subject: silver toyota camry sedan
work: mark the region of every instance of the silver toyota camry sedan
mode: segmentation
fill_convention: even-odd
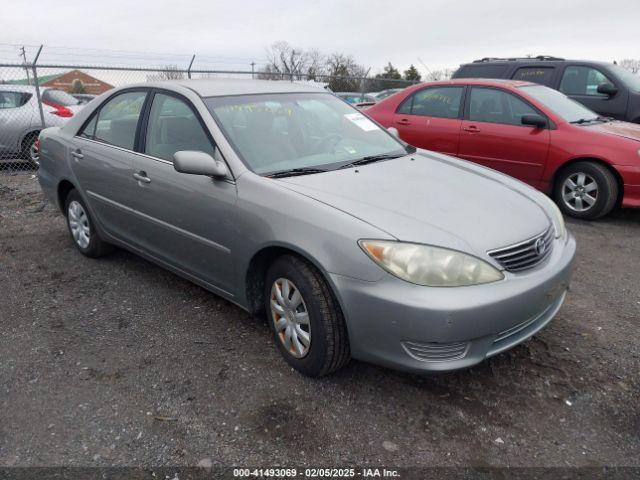
[[[105,93],[63,126],[42,131],[40,182],[45,193],[64,212],[75,247],[87,257],[99,257],[119,245],[192,281],[252,313],[265,313],[278,349],[289,364],[306,375],[321,376],[340,368],[352,358],[414,372],[451,370],[470,366],[527,340],[551,321],[566,298],[576,243],[565,227],[561,213],[546,196],[518,181],[481,166],[409,146],[336,96],[313,87],[285,82],[229,80],[182,80],[129,86]]]

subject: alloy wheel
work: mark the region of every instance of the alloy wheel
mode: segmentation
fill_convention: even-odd
[[[39,151],[38,149],[36,140],[34,140],[29,147],[29,158],[32,163],[38,168],[40,163],[39,158]]]
[[[303,358],[309,351],[311,340],[311,329],[308,310],[300,291],[292,281],[284,278],[279,278],[272,284],[270,302],[272,319],[278,337],[289,354],[296,358]]]
[[[69,203],[68,210],[68,219],[71,232],[75,242],[80,248],[84,249],[88,248],[90,241],[90,235],[91,235],[88,217],[82,205],[78,202],[74,200]]]
[[[562,193],[562,198],[565,205],[570,209],[577,212],[584,212],[592,208],[597,201],[599,188],[595,179],[591,176],[585,173],[577,172],[566,178],[563,184]]]

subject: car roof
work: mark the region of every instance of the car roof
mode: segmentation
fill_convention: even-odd
[[[179,80],[171,80],[141,83],[136,85],[129,85],[125,88],[136,87],[161,88],[178,89],[181,87],[190,89],[202,97],[230,96],[235,95],[263,94],[276,93],[299,93],[303,92],[310,93],[326,92],[322,86],[309,85],[286,81],[259,80],[245,79],[181,79]]]
[[[553,64],[563,64],[567,63],[578,64],[589,64],[605,66],[606,65],[612,65],[612,62],[589,60],[575,60],[552,57],[523,57],[521,58],[485,58],[462,64],[461,66],[470,66],[505,64],[517,64],[521,66],[529,66]]]
[[[462,78],[458,79],[454,79],[441,81],[421,83],[419,85],[423,87],[426,85],[475,85],[484,86],[505,87],[516,88],[531,85],[539,85],[532,82],[524,81],[520,80],[498,79],[470,78]]]

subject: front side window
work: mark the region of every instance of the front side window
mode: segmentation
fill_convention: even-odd
[[[28,101],[31,96],[30,94],[22,92],[0,91],[0,109],[18,108],[24,105]]]
[[[407,154],[404,145],[360,112],[330,93],[284,93],[280,94],[263,94],[206,98],[205,102],[227,138],[250,169],[259,174],[268,174],[298,168],[334,169],[365,157],[390,154],[400,155]]]
[[[473,121],[506,124],[511,125],[522,125],[522,116],[539,113],[532,107],[512,94],[499,89],[473,87],[471,91],[469,107],[469,120]]]
[[[549,86],[553,77],[554,69],[553,67],[522,67],[517,70],[513,76],[513,80],[521,80]]]
[[[154,97],[149,116],[145,146],[145,154],[173,162],[173,156],[177,151],[187,150],[202,151],[214,157],[214,148],[192,108],[184,101],[173,96],[157,93]]]
[[[86,125],[80,133],[81,136],[113,145],[131,150],[134,149],[136,131],[138,122],[147,93],[143,91],[136,91],[119,94],[107,101]]]
[[[598,86],[605,83],[612,83],[602,72],[592,67],[578,66],[570,66],[565,69],[560,86],[560,91],[568,95],[593,96],[607,96],[597,92]]]
[[[420,90],[404,101],[398,110],[398,113],[443,118],[458,118],[463,91],[463,87],[440,87],[428,88]]]

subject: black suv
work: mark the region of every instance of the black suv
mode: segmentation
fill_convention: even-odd
[[[632,73],[615,64],[601,62],[565,60],[561,58],[545,56],[528,58],[484,58],[462,66],[454,73],[453,78],[489,78],[523,80],[538,83],[560,91],[571,98],[581,103],[601,115],[631,122],[640,123],[640,76]]]

